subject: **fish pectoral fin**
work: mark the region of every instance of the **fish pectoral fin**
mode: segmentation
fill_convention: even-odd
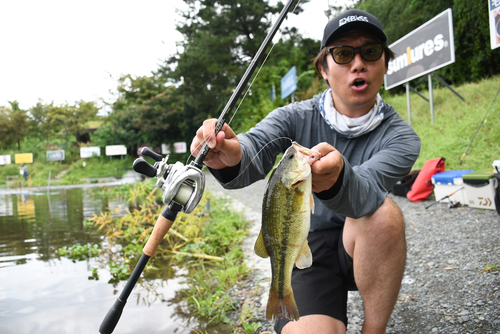
[[[263,258],[265,258],[269,257],[269,255],[265,247],[263,234],[261,230],[255,244],[254,248],[255,254]]]
[[[303,245],[295,262],[295,265],[300,269],[304,269],[310,267],[312,264],[312,254],[307,241],[306,239]]]
[[[310,201],[311,213],[314,214],[315,204],[313,195],[311,192]]]

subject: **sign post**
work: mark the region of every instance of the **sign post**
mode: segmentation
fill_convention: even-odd
[[[101,151],[100,147],[96,146],[92,146],[90,147],[81,147],[80,150],[80,157],[83,158],[90,158],[94,156],[100,157],[99,156],[101,155]]]
[[[46,155],[47,161],[61,161],[65,160],[65,151],[63,150],[57,150],[53,151],[46,151]]]
[[[105,147],[105,152],[106,156],[110,156],[110,161],[112,158],[112,156],[121,155],[123,160],[123,156],[127,155],[127,149],[125,145],[109,145]]]
[[[385,76],[385,89],[388,90],[424,75],[428,73],[431,113],[432,123],[434,119],[432,88],[432,73],[436,70],[455,62],[454,39],[453,31],[452,10],[449,8],[443,12],[408,34],[389,46],[396,54],[395,59],[389,62],[387,74]],[[406,93],[409,94],[409,88]]]
[[[297,77],[296,66],[293,66],[289,71],[281,80],[281,99],[283,100],[291,94],[297,90]],[[292,103],[293,101],[293,95],[292,97]]]

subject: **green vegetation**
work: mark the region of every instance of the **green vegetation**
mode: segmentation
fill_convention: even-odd
[[[92,244],[88,243],[84,245],[77,243],[70,247],[65,246],[59,249],[58,254],[62,256],[65,256],[73,260],[83,260],[88,258],[95,257],[99,255],[99,244]]]
[[[481,272],[482,273],[489,272],[487,273],[496,272],[500,271],[500,269],[499,264],[486,264]]]
[[[10,188],[14,188],[34,186],[47,186],[50,180],[50,185],[60,185],[89,183],[98,183],[98,178],[121,177],[132,167],[133,157],[127,156],[123,159],[116,157],[111,159],[108,157],[99,157],[84,159],[71,159],[72,150],[66,151],[66,156],[69,161],[55,162],[47,162],[46,157],[36,153],[41,150],[34,147],[33,151],[28,149],[22,152],[34,152],[33,164],[27,164],[29,173],[29,177],[27,181],[24,180],[19,171],[20,164],[13,164],[0,166],[0,187],[6,187],[7,179],[12,180],[9,185]],[[1,155],[10,154],[13,159],[16,152],[10,151],[0,153]],[[68,151],[70,156],[68,158]]]
[[[192,314],[210,323],[229,322],[228,313],[234,310],[235,306],[227,292],[248,274],[248,269],[244,263],[244,255],[241,245],[243,240],[248,234],[245,228],[247,223],[239,213],[233,211],[229,202],[225,199],[214,197],[206,191],[204,197],[194,212],[188,215],[180,213],[166,237],[146,267],[144,274],[147,278],[162,277],[165,268],[182,265],[189,271],[185,276],[188,287],[181,291],[188,304]],[[86,229],[103,232],[108,237],[100,249],[100,258],[107,263],[109,270],[113,277],[112,282],[128,279],[142,253],[142,248],[146,243],[163,208],[160,191],[156,192],[152,179],[141,183],[123,186],[119,193],[126,193],[125,188],[128,188],[128,201],[136,208],[121,218],[113,218],[111,212],[105,212],[95,216],[85,223]],[[96,245],[88,246],[75,245],[71,247],[64,247],[58,251],[59,255],[75,258],[86,255],[91,250],[94,257]],[[90,279],[98,279],[94,269]],[[118,245],[122,247],[112,247]]]
[[[422,168],[426,160],[441,157],[446,157],[446,170],[467,169],[479,170],[484,169],[493,170],[492,161],[500,159],[500,97],[498,96],[485,122],[478,133],[461,165],[459,165],[460,159],[467,148],[500,87],[500,75],[492,78],[482,80],[477,83],[469,83],[453,88],[464,98],[465,102],[460,99],[448,89],[442,86],[433,90],[434,102],[434,123],[431,122],[430,104],[417,95],[411,92],[411,124],[422,140],[422,147],[420,155],[414,168]],[[406,95],[391,96],[386,94],[384,100],[395,107],[402,118],[408,121]],[[428,96],[428,92],[422,91],[423,95]]]

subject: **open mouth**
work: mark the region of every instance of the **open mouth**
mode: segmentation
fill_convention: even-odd
[[[354,86],[359,87],[363,86],[366,83],[365,80],[360,79],[356,79],[354,82]]]

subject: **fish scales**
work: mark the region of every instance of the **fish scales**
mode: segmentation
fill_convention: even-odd
[[[299,320],[299,313],[296,305],[291,286],[291,276],[294,263],[301,269],[308,267],[312,264],[312,256],[307,241],[310,224],[310,214],[313,208],[312,191],[312,181],[310,168],[311,160],[311,152],[295,143],[286,151],[282,159],[271,175],[267,185],[263,201],[263,211],[261,232],[256,242],[255,249],[256,254],[262,257],[270,257],[271,261],[272,279],[266,316],[270,320],[278,317]]]

